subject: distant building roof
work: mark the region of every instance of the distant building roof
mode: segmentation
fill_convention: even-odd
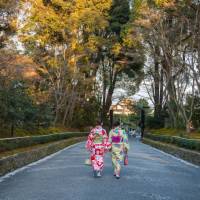
[[[117,115],[127,115],[134,114],[135,112],[134,107],[135,103],[132,99],[128,98],[124,98],[126,99],[123,99],[116,104],[111,106],[110,110],[113,110],[113,113]]]

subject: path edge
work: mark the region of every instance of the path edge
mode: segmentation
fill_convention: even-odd
[[[164,143],[156,141],[154,141],[150,139],[143,138],[142,142],[145,144],[149,145],[155,148],[172,155],[176,157],[184,160],[195,165],[200,166],[200,153],[195,151],[190,150],[178,147],[174,145]]]
[[[7,174],[12,172],[32,163],[40,160],[52,154],[57,153],[60,151],[64,150],[66,147],[70,147],[75,144],[82,142],[86,140],[86,137],[80,137],[76,138],[73,138],[60,141],[57,142],[52,144],[51,143],[43,146],[41,147],[37,147],[27,151],[18,153],[14,155],[13,155],[0,159],[0,178],[1,178]]]

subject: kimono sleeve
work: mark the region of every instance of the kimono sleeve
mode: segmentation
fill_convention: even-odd
[[[87,141],[85,147],[88,151],[91,151],[93,146],[94,137],[93,130],[92,130],[88,136]]]
[[[106,130],[102,130],[104,131],[103,138],[104,148],[107,150],[111,148],[111,143],[109,142],[109,138],[107,134]]]
[[[109,142],[111,145],[112,143],[112,136],[113,134],[112,129],[109,133],[108,143]]]

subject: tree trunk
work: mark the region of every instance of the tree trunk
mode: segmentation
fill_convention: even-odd
[[[164,92],[164,75],[163,68],[161,68],[161,72],[159,73],[161,73],[160,78],[160,101],[159,99],[161,111],[162,111],[163,107]]]
[[[159,64],[159,60],[158,60],[160,57],[160,50],[158,46],[155,46],[155,48],[151,47],[154,49],[154,77],[153,75],[154,81],[154,106],[155,104],[154,111],[154,118],[162,120],[161,118],[162,114],[163,98],[163,70],[162,65]]]
[[[102,117],[101,121],[104,122],[105,122],[106,116],[106,90],[107,86],[106,81],[106,76],[105,78],[106,75],[104,71],[105,70],[103,65],[103,87],[102,102],[102,114],[101,119]]]
[[[55,116],[53,124],[55,127],[58,120],[59,112],[59,110],[56,106]]]
[[[63,119],[62,122],[63,127],[64,126],[67,120],[67,116],[69,115],[69,112],[71,104],[72,96],[74,95],[70,94],[72,95],[67,99],[69,100],[66,100],[65,108],[66,106],[64,113]]]
[[[104,107],[103,114],[103,118],[104,122],[105,122],[107,118],[107,114],[109,113],[110,108],[112,104],[112,98],[114,91],[116,82],[117,74],[116,72],[113,76],[114,76],[113,79],[110,84],[106,98],[106,101]]]
[[[168,82],[167,81],[166,87],[168,92],[168,96],[167,103],[170,119],[172,126],[172,128],[176,128],[177,126],[177,110],[176,105],[174,99],[175,98],[176,98],[174,82],[173,78],[171,74],[171,70],[172,70],[171,66],[169,66],[169,62],[170,58],[168,57],[169,58],[164,58],[163,63],[162,61],[162,66],[165,71],[166,74],[165,75]]]
[[[171,128],[175,128],[177,125],[177,120],[174,110],[170,104],[171,103],[167,101],[167,103],[169,115],[170,120],[171,124]]]
[[[13,122],[11,125],[11,137],[14,137],[14,128],[15,126]]]
[[[155,91],[154,96],[154,101],[155,105],[154,112],[154,118],[159,119],[160,115],[160,85],[159,70],[159,64],[157,60],[155,60],[154,71],[154,85],[155,83],[154,88]]]
[[[191,133],[190,122],[191,121],[187,121],[186,124],[186,131],[188,134]]]

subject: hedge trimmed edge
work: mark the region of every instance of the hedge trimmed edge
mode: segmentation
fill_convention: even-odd
[[[160,149],[160,150],[170,154],[187,161],[196,165],[200,166],[200,153],[196,151],[194,151],[187,149],[179,147],[175,145],[169,144],[164,143],[159,141],[155,141],[150,139],[144,138],[143,141],[143,143],[147,144],[155,148]]]
[[[84,141],[87,138],[85,137],[75,137],[77,138],[73,138],[59,141],[47,144],[42,145],[42,147],[34,147],[30,150],[25,151],[0,159],[0,176],[2,176],[9,172],[11,172],[19,168],[29,164],[33,162],[37,161],[47,156],[65,148],[73,144]]]
[[[51,142],[58,141],[71,138],[78,137],[83,137],[88,135],[88,132],[68,132],[64,133],[57,133],[48,135],[34,136],[21,137],[13,138],[0,139],[0,152],[2,152],[12,150],[19,148],[22,148],[31,146],[39,144],[43,144]]]
[[[145,137],[152,140],[172,144],[177,146],[180,147],[187,149],[193,150],[200,151],[200,140],[194,139],[189,139],[176,136],[160,135],[152,134],[148,133],[150,134],[146,134]]]

